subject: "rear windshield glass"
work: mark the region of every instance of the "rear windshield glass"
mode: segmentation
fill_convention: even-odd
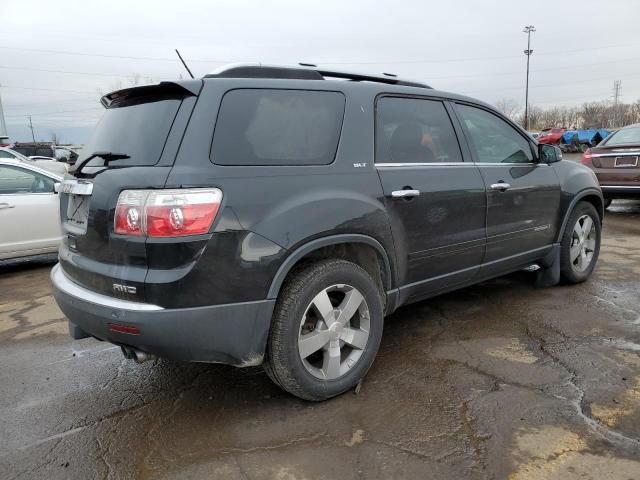
[[[212,151],[212,162],[221,165],[244,165],[263,166],[286,165],[323,165],[331,163],[334,159],[342,126],[345,103],[344,95],[338,92],[291,90],[240,89],[228,92],[223,98],[215,129]]]
[[[621,145],[632,144],[640,145],[640,126],[635,127],[631,127],[622,129],[612,134],[606,142],[607,146]]]
[[[107,109],[95,129],[91,139],[83,148],[79,162],[98,152],[107,152],[127,155],[131,158],[117,160],[117,166],[125,166],[129,165],[144,166],[156,164],[159,160],[170,129],[182,100],[172,99],[161,100],[121,107],[114,107]]]

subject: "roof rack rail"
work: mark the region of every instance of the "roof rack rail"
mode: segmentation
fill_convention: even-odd
[[[376,75],[322,69],[313,64],[307,63],[300,63],[299,66],[292,67],[255,64],[232,64],[221,67],[206,75],[204,78],[271,78],[317,80],[322,80],[327,77],[332,78],[338,78],[353,81],[365,81],[382,83],[403,86],[407,86],[432,89],[432,87],[423,83],[400,79],[395,74],[387,73]]]

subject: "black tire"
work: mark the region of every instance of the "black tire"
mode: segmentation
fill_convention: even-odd
[[[561,277],[565,282],[574,284],[583,282],[588,279],[595,267],[599,254],[601,238],[601,221],[596,209],[591,203],[585,202],[579,202],[575,207],[571,213],[564,232],[561,242],[560,269],[561,273]],[[595,232],[595,245],[592,251],[593,253],[590,261],[587,267],[583,270],[579,270],[571,259],[571,250],[572,244],[575,240],[574,233],[574,228],[579,219],[585,215],[590,216]]]
[[[606,209],[611,205],[612,201],[612,199],[610,198],[605,198],[604,201],[604,208]]]
[[[356,386],[370,368],[377,353],[382,335],[384,317],[381,296],[375,282],[366,271],[356,264],[343,260],[331,259],[317,262],[294,271],[287,280],[279,295],[274,311],[264,364],[264,368],[271,379],[284,390],[302,399],[314,401],[321,401],[343,393]],[[305,313],[318,293],[331,286],[341,284],[351,286],[363,296],[369,313],[369,332],[365,347],[354,365],[343,375],[333,380],[320,379],[309,372],[302,359],[298,349],[298,339]]]

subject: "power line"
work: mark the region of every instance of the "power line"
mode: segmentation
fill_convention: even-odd
[[[46,53],[68,55],[86,56],[91,57],[112,58],[116,59],[137,60],[164,61],[178,64],[175,59],[171,58],[154,57],[134,56],[112,55],[107,54],[89,53],[73,51],[67,51],[31,48],[24,47],[0,46],[1,49],[5,49]],[[214,60],[210,59],[202,60],[189,59],[189,61],[196,61],[218,63],[230,63],[230,60]]]
[[[5,115],[8,117],[14,117],[37,116],[42,116],[58,114],[83,112],[92,111],[105,110],[101,107],[95,107],[93,108],[81,109],[61,111],[33,113],[28,115],[20,114]]]
[[[17,89],[25,90],[42,91],[49,91],[60,92],[71,93],[91,95],[98,95],[98,93],[96,92],[80,91],[76,90],[54,89],[46,88],[26,87],[18,86],[4,85],[3,83],[2,88]]]
[[[505,56],[471,57],[464,58],[448,59],[385,61],[335,61],[327,60],[311,62],[316,64],[341,65],[370,65],[413,64],[444,63],[452,63],[470,61],[490,60],[495,59],[519,58],[519,55],[507,55]],[[73,55],[93,57],[125,59],[130,60],[140,60],[159,61],[177,63],[175,59],[159,57],[133,56],[116,55],[70,51],[7,46],[0,45],[0,49],[5,49],[67,55]],[[538,53],[542,56],[561,55],[585,51],[589,51],[625,47],[635,47],[640,46],[640,44],[621,44],[615,45],[582,48],[567,50],[556,50],[549,52]],[[188,58],[188,62],[228,63],[232,63],[232,60],[215,59],[206,59]]]
[[[107,77],[125,77],[128,75],[120,74],[96,73],[92,72],[74,71],[57,70],[45,69],[26,67],[12,67],[1,65],[0,66],[1,69],[15,70],[34,71],[52,73],[70,74],[79,75],[85,75]]]

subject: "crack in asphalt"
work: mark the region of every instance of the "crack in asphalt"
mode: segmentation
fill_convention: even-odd
[[[579,373],[547,348],[547,344],[544,337],[536,334],[532,331],[527,323],[521,323],[510,315],[504,308],[501,301],[499,306],[503,314],[515,324],[523,328],[526,335],[538,345],[540,351],[569,374],[569,382],[567,385],[574,389],[577,395],[575,400],[554,394],[550,394],[556,398],[568,402],[591,431],[603,439],[618,447],[628,450],[634,453],[640,453],[640,440],[628,436],[609,427],[603,425],[585,412],[585,392],[578,384]],[[555,344],[570,343],[574,343],[572,339],[562,334],[567,339],[562,342],[558,342]],[[555,386],[565,386],[556,384]]]

